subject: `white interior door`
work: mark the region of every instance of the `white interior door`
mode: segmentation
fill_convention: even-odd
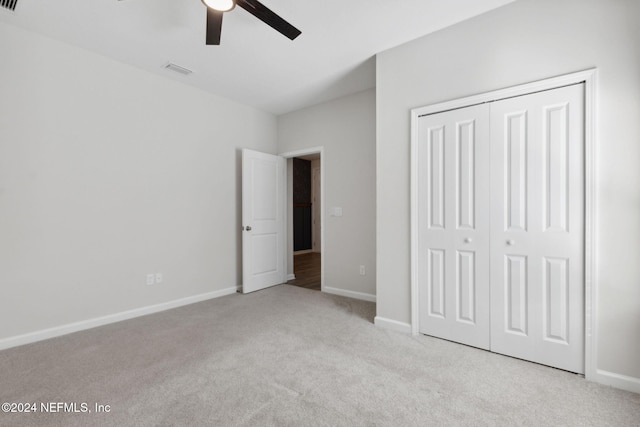
[[[497,352],[579,373],[584,372],[584,105],[584,88],[582,84],[494,102],[491,111],[492,146],[491,157],[492,230],[491,235],[491,309],[492,315],[491,350]]]
[[[486,349],[490,346],[489,247],[489,201],[489,106],[485,104],[422,117],[418,121],[418,152],[420,168],[418,174],[418,231],[419,331],[423,333]]]
[[[245,149],[242,152],[242,208],[243,230],[243,280],[242,293],[248,293],[285,282],[284,237],[285,170],[285,160],[281,157]]]

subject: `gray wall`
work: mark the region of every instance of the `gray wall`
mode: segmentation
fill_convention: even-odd
[[[324,146],[324,170],[325,198],[323,208],[325,231],[323,259],[325,270],[325,287],[375,296],[375,93],[373,89],[356,94],[287,114],[278,117],[278,151],[282,153]],[[343,217],[329,216],[333,207],[343,207]],[[359,275],[359,265],[365,265],[366,275]]]
[[[0,70],[0,331],[0,339],[219,290],[236,288],[241,282],[240,231],[239,147],[276,153],[276,117],[35,34],[0,23],[0,52],[4,53]],[[163,272],[165,282],[152,286],[145,285],[145,274]]]
[[[639,385],[640,371],[640,262],[640,193],[637,186],[640,181],[640,32],[640,2],[633,0],[520,0],[504,7],[380,54],[377,59],[377,266],[378,317],[410,323],[410,109],[417,107],[595,67],[599,68],[597,152],[598,239],[597,368],[606,376]]]

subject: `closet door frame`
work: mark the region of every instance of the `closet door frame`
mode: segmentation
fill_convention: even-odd
[[[597,278],[597,219],[596,180],[597,168],[596,147],[596,95],[598,70],[594,68],[586,70],[476,95],[411,109],[411,185],[410,189],[411,209],[411,329],[414,336],[419,334],[419,305],[418,230],[418,123],[421,116],[485,103],[580,83],[584,83],[585,93],[585,127],[584,131],[585,143],[584,149],[585,161],[584,169],[585,189],[585,245],[584,249],[585,307],[585,377],[589,380],[595,380],[597,375],[597,299],[598,295]]]

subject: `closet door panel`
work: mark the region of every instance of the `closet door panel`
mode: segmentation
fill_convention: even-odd
[[[491,350],[497,352],[579,373],[584,371],[584,89],[581,84],[495,102],[491,104],[491,294]]]
[[[422,333],[486,349],[490,344],[489,277],[489,106],[482,105],[421,117],[418,121],[418,152],[420,169],[418,173],[418,249],[419,329]]]

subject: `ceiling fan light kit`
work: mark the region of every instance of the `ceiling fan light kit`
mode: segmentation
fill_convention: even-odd
[[[209,8],[213,9],[220,12],[226,12],[232,10],[236,5],[234,0],[202,0],[203,4]]]

